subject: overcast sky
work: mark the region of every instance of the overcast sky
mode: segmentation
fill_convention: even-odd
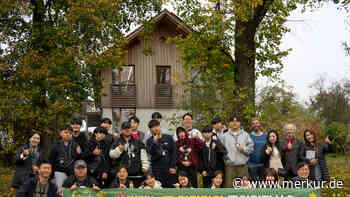
[[[287,25],[291,28],[291,32],[286,35],[282,43],[282,48],[292,48],[293,50],[284,60],[284,69],[281,78],[285,80],[287,84],[293,86],[293,90],[298,94],[298,98],[302,102],[306,101],[312,94],[312,90],[309,86],[320,76],[325,76],[329,79],[334,80],[350,76],[350,57],[345,54],[342,44],[345,41],[350,41],[350,27],[349,20],[345,12],[338,10],[334,4],[327,4],[316,11],[303,13],[299,11],[293,12]],[[263,86],[267,83],[266,80],[258,80],[257,86]]]
[[[286,25],[292,30],[284,36],[281,47],[284,49],[292,48],[290,54],[283,60],[284,66],[283,72],[280,77],[285,80],[286,84],[293,87],[293,91],[298,94],[298,100],[303,103],[308,100],[311,95],[313,95],[313,89],[309,86],[322,75],[331,80],[334,80],[347,77],[350,77],[350,56],[346,56],[342,44],[345,41],[350,41],[350,19],[346,16],[350,16],[343,10],[338,10],[336,5],[332,3],[327,3],[319,9],[302,13],[300,9],[292,13]],[[256,86],[261,87],[271,83],[265,79],[259,79]],[[165,6],[168,10],[173,11],[172,6]]]

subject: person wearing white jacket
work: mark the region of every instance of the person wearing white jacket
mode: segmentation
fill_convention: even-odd
[[[193,116],[189,113],[187,113],[183,115],[183,126],[188,133],[188,137],[191,138],[196,138],[194,137],[198,136],[200,140],[204,141],[204,139],[201,132],[198,130],[192,127],[193,125]],[[178,139],[176,132],[173,136],[174,141],[176,142]]]
[[[238,177],[242,177],[247,176],[248,178],[248,167],[247,163],[249,156],[254,150],[254,144],[251,138],[248,133],[243,130],[240,126],[240,120],[238,115],[233,115],[230,119],[230,124],[229,122],[230,127],[228,131],[219,137],[222,143],[226,148],[228,153],[225,159],[224,158],[225,164],[225,187],[231,188],[233,184],[233,180]]]

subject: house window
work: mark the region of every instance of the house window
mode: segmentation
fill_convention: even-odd
[[[170,84],[171,82],[171,69],[170,71],[171,67],[169,66],[158,66],[156,67],[157,79],[157,84]]]
[[[129,118],[136,115],[136,109],[134,108],[113,108],[112,111],[113,121],[115,124],[115,128],[116,128],[120,129],[122,122],[127,121],[128,121]]]
[[[113,84],[124,85],[135,84],[135,66],[133,65],[129,65],[127,66],[123,66],[122,70],[114,69],[112,71],[112,82]]]

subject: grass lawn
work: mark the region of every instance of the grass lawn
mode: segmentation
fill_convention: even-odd
[[[327,156],[327,163],[329,168],[329,172],[332,180],[333,179],[340,180],[344,181],[344,186],[342,190],[327,190],[325,189],[322,196],[337,196],[341,197],[345,196],[346,197],[350,197],[350,158],[346,158],[343,156],[336,156],[335,154],[331,154]]]
[[[338,190],[334,190],[324,189],[322,193],[322,196],[340,197],[350,197],[350,158],[345,158],[344,156],[328,155],[327,158],[327,163],[329,167],[329,171],[330,173],[331,179],[335,179],[344,181],[344,185],[343,189]],[[12,197],[14,196],[14,192],[11,193],[11,186],[13,171],[13,169],[9,168],[0,167],[0,197]]]
[[[13,173],[13,169],[9,168],[0,167],[0,197],[7,197],[14,196],[14,193],[10,191],[11,189],[12,177]]]

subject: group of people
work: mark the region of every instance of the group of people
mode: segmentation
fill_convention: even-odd
[[[61,195],[63,187],[73,190],[82,187],[86,187],[98,190],[105,188],[151,188],[155,189],[166,188],[197,188],[201,178],[203,187],[208,188],[230,188],[236,185],[235,179],[242,178],[241,186],[246,186],[249,181],[309,180],[329,181],[329,175],[325,157],[326,153],[332,151],[332,144],[328,137],[322,142],[313,130],[305,130],[303,143],[295,137],[296,125],[289,123],[284,126],[284,136],[280,138],[277,131],[273,130],[264,133],[258,119],[254,119],[251,124],[251,129],[248,133],[241,127],[239,115],[232,115],[227,129],[220,118],[214,118],[211,125],[206,126],[200,131],[192,127],[193,116],[189,113],[184,114],[182,118],[182,126],[177,128],[175,134],[171,135],[161,127],[162,115],[158,112],[154,112],[148,124],[149,130],[144,132],[137,130],[140,122],[136,115],[121,124],[120,132],[109,132],[112,127],[112,121],[107,118],[102,119],[99,126],[94,131],[91,137],[80,131],[82,123],[81,119],[73,118],[69,124],[59,129],[59,137],[47,155],[41,146],[41,135],[38,131],[31,134],[27,143],[20,147],[15,157],[16,167],[12,187],[17,189],[16,197],[55,197]]]

